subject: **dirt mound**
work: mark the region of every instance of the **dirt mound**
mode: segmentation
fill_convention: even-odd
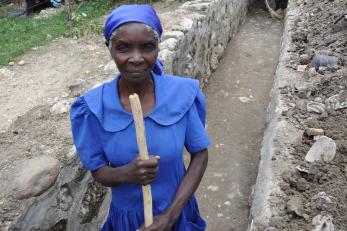
[[[312,1],[296,1],[301,13],[296,15],[295,28],[292,32],[291,60],[289,61],[288,66],[303,73],[302,86],[280,90],[291,109],[282,114],[289,122],[302,131],[308,128],[322,129],[325,136],[332,138],[336,144],[336,155],[333,161],[329,162],[320,161],[311,163],[305,161],[305,157],[317,138],[304,132],[301,141],[292,147],[293,166],[298,166],[290,172],[286,172],[283,176],[283,183],[280,185],[286,196],[285,215],[271,218],[270,225],[282,230],[322,230],[316,221],[325,216],[325,225],[333,224],[336,230],[346,230],[347,224],[347,104],[347,69],[346,65],[347,55],[347,2],[343,0],[332,0]]]

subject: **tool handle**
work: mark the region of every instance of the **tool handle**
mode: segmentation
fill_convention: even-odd
[[[139,151],[139,155],[141,159],[148,160],[149,158],[147,147],[146,139],[145,126],[144,128],[143,116],[142,112],[141,105],[138,95],[134,93],[134,94],[130,95],[129,98],[131,106],[132,114],[133,114],[136,132],[136,137]],[[150,226],[153,222],[152,203],[151,185],[146,185],[142,187],[144,204],[144,208],[145,226],[146,227]]]

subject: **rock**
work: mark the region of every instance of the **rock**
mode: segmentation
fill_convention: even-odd
[[[50,112],[55,115],[60,114],[61,114],[69,112],[70,108],[72,103],[71,100],[65,100],[58,102],[55,104],[50,108]]]
[[[308,65],[298,65],[297,67],[297,71],[300,72],[304,72],[306,69]]]
[[[343,90],[338,94],[332,96],[328,98],[325,102],[326,107],[328,111],[333,111],[341,109],[347,108],[347,91]]]
[[[104,70],[103,68],[105,74],[111,74],[113,75],[119,72],[115,63],[112,59],[111,61],[104,66]]]
[[[191,29],[194,23],[194,21],[192,19],[188,18],[184,18],[182,22],[181,23],[182,29],[185,31],[187,31]]]
[[[19,66],[22,66],[26,64],[27,63],[23,60],[20,60],[18,63]]]
[[[295,107],[296,107],[300,110],[304,112],[304,111],[308,110],[305,108],[307,108],[305,100],[301,99],[297,100],[295,102]]]
[[[312,112],[316,113],[321,114],[324,112],[325,112],[325,105],[323,103],[317,102],[308,102],[306,105],[307,112]]]
[[[223,213],[217,213],[217,217],[223,217],[224,216]]]
[[[181,8],[189,10],[196,12],[200,11],[205,12],[208,8],[210,4],[211,3],[199,3],[195,4],[188,4],[182,5],[182,7]]]
[[[159,52],[158,58],[164,63],[165,73],[173,73],[173,68],[174,56],[173,58],[174,53],[171,51],[167,49],[164,49]]]
[[[161,38],[162,41],[164,41],[170,38],[173,38],[178,40],[181,39],[184,35],[184,33],[180,31],[167,31],[169,32],[164,32]]]
[[[304,213],[303,203],[303,199],[301,197],[297,196],[292,196],[287,203],[287,213],[291,213],[296,215],[302,217]]]
[[[313,196],[311,199],[311,201],[307,204],[311,209],[316,210],[326,211],[333,202],[332,200],[333,198],[329,196],[324,192],[319,192],[318,194]]]
[[[10,66],[14,66],[15,63],[13,62],[9,62],[8,65]]]
[[[299,60],[300,64],[304,65],[308,65],[310,62],[310,56],[307,54],[302,54],[304,55],[300,55]]]
[[[308,136],[313,136],[324,135],[324,131],[323,129],[313,128],[307,128],[306,127],[305,132]]]
[[[54,184],[59,174],[60,168],[60,162],[52,157],[46,156],[42,156],[37,158],[23,161],[17,169],[18,173],[14,181],[13,191],[15,198],[20,199],[24,199],[40,195],[41,194]]]
[[[319,67],[324,66],[322,67],[334,66],[338,64],[339,59],[337,57],[333,56],[326,55],[322,54],[316,54],[313,59],[313,64],[317,72],[318,69],[319,71]]]
[[[167,49],[171,51],[175,51],[178,41],[179,40],[177,40],[173,38],[170,38],[166,40],[162,42],[161,42],[159,46],[160,50],[165,49]]]
[[[77,79],[73,81],[68,87],[70,91],[70,95],[73,97],[76,97],[82,94],[84,89],[86,86],[87,85],[85,80],[81,79]]]
[[[315,216],[312,221],[312,225],[316,226],[314,230],[315,231],[334,231],[335,229],[334,230],[333,220],[331,216],[329,215],[325,215],[319,214]]]
[[[303,178],[299,178],[299,179],[296,184],[296,189],[300,192],[304,192],[307,188],[307,181]]]
[[[308,152],[305,157],[305,160],[309,162],[320,161],[322,160],[328,162],[333,160],[336,154],[336,145],[335,141],[328,137],[324,136],[320,136],[312,146]]]
[[[309,77],[313,77],[317,75],[317,72],[315,68],[310,68],[308,73],[309,75]]]

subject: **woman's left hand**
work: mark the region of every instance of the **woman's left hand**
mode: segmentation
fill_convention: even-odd
[[[154,219],[153,224],[146,228],[145,229],[143,224],[141,227],[136,231],[170,231],[171,227],[174,223],[170,217],[166,214],[162,214],[164,215],[159,215],[154,217]]]

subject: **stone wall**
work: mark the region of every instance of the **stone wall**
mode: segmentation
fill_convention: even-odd
[[[160,46],[159,58],[165,63],[165,72],[183,76],[188,76],[194,78],[199,79],[202,87],[207,83],[212,71],[217,68],[219,61],[223,54],[225,48],[244,20],[247,12],[249,1],[243,0],[198,0],[194,1],[189,1],[180,6],[176,11],[177,15],[181,15],[182,19],[172,26],[171,30],[164,32]]]
[[[175,10],[175,15],[179,15],[179,19],[172,18],[173,23],[162,36],[159,58],[165,63],[165,72],[183,76],[189,76],[200,80],[202,88],[207,82],[212,71],[216,69],[225,48],[244,20],[247,12],[249,1],[245,0],[198,0],[185,2]],[[65,153],[61,161],[59,175],[51,187],[38,196],[25,198],[25,204],[14,220],[8,226],[8,230],[49,230],[54,231],[75,230],[97,230],[103,223],[108,211],[108,207],[111,199],[110,190],[94,182],[90,173],[83,170],[77,157],[75,148],[71,148],[70,152]]]

